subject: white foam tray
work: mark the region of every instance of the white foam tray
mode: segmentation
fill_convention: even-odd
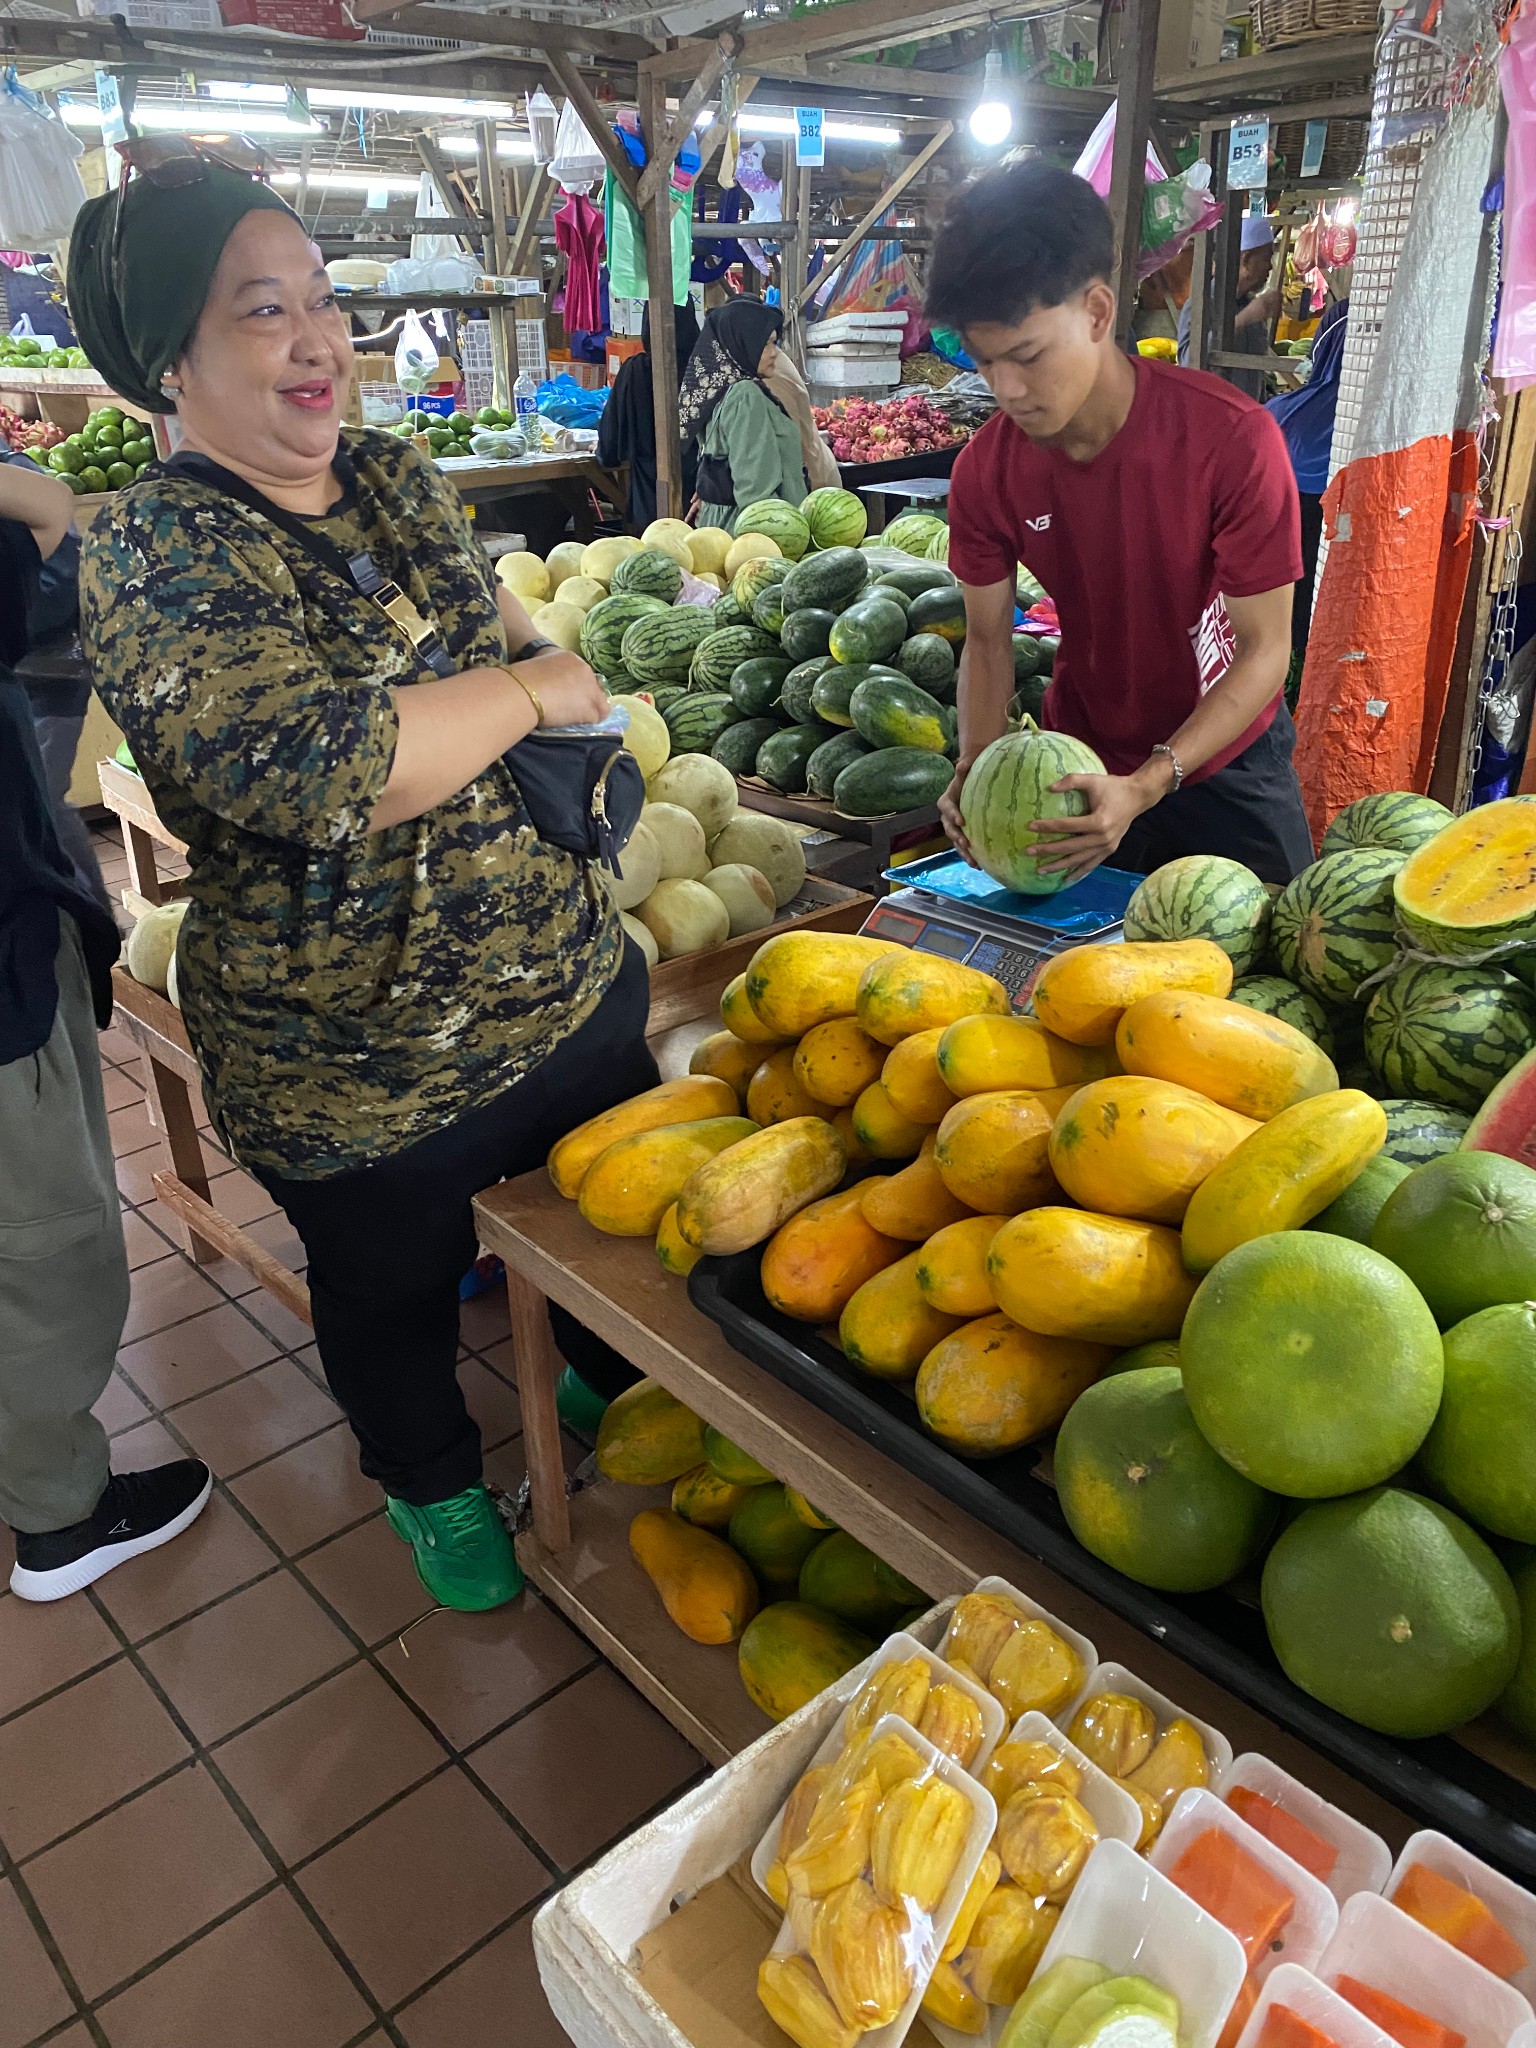
[[[1270,1975],[1238,2041],[1237,2048],[1256,2048],[1271,2009],[1281,2005],[1300,2019],[1312,2023],[1338,2044],[1336,2048],[1397,2048],[1396,2041],[1301,1966],[1284,1962]]]
[[[1326,1883],[1341,1905],[1358,1891],[1383,1891],[1391,1866],[1391,1852],[1384,1839],[1259,1753],[1246,1751],[1222,1773],[1217,1789],[1224,1798],[1231,1787],[1243,1786],[1271,1800],[1298,1821],[1339,1848],[1339,1860]]]
[[[1360,1893],[1343,1906],[1337,1931],[1316,1966],[1316,1975],[1333,1988],[1344,1975],[1376,1988],[1465,2035],[1468,2048],[1511,2048],[1516,2031],[1536,2020],[1528,1999],[1434,1935],[1376,1894]]]
[[[1293,1894],[1296,1907],[1275,1948],[1252,1964],[1253,1974],[1262,1982],[1282,1961],[1311,1967],[1322,1954],[1337,1928],[1340,1908],[1329,1888],[1246,1823],[1214,1793],[1203,1789],[1186,1792],[1176,1801],[1148,1858],[1153,1866],[1168,1876],[1190,1843],[1215,1828],[1226,1835]]]
[[[1210,1786],[1219,1785],[1232,1765],[1233,1755],[1231,1742],[1221,1731],[1147,1684],[1124,1666],[1111,1662],[1098,1666],[1078,1698],[1056,1718],[1065,1731],[1079,1706],[1086,1700],[1104,1693],[1121,1693],[1141,1700],[1155,1713],[1160,1736],[1171,1721],[1182,1718],[1190,1722],[1200,1734],[1206,1751]]]
[[[1428,1830],[1413,1835],[1405,1845],[1381,1891],[1390,1902],[1408,1869],[1421,1864],[1478,1896],[1526,1952],[1527,1965],[1507,1981],[1536,2006],[1536,1897],[1439,1832]]]

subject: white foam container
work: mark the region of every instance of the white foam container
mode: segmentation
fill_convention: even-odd
[[[1254,2048],[1263,2032],[1268,2013],[1280,2005],[1302,2020],[1312,2023],[1337,2043],[1337,2048],[1397,2048],[1396,2041],[1313,1975],[1296,1964],[1282,1963],[1271,1973],[1237,2043],[1237,2048]]]
[[[1095,1689],[1094,1681],[1099,1665],[1098,1650],[1092,1640],[1068,1625],[1005,1579],[996,1576],[980,1579],[973,1590],[977,1593],[997,1595],[1011,1600],[1028,1616],[1042,1621],[1071,1646],[1084,1668],[1084,1683],[1076,1697],[1068,1703],[1062,1718],[1069,1718],[1083,1698]],[[946,1619],[945,1635],[949,1627]]]
[[[900,383],[900,359],[896,352],[854,357],[841,356],[822,349],[814,354],[808,364],[808,386],[813,390],[822,387],[837,389],[851,386],[894,387]]]
[[[1439,1832],[1426,1829],[1409,1838],[1382,1889],[1389,1902],[1408,1869],[1421,1864],[1480,1898],[1527,1954],[1527,1965],[1507,1981],[1536,2006],[1536,1897]]]
[[[1344,1906],[1337,1931],[1319,1961],[1315,1973],[1332,1988],[1343,1975],[1375,1988],[1465,2035],[1468,2048],[1509,2048],[1518,2029],[1536,2020],[1528,2000],[1376,1894],[1359,1893]]]
[[[1214,2048],[1247,1972],[1241,1944],[1126,1843],[1104,1840],[1093,1850],[1038,1965],[1037,1977],[1068,1956],[1097,1962],[1116,1974],[1142,1975],[1174,1995],[1181,2006],[1180,2048]]]
[[[1296,1907],[1276,1946],[1253,1964],[1253,1974],[1262,1982],[1283,1962],[1309,1967],[1321,1956],[1337,1928],[1339,1907],[1329,1888],[1245,1822],[1214,1793],[1201,1788],[1180,1795],[1147,1859],[1167,1876],[1191,1842],[1214,1828],[1225,1834],[1292,1893]]]
[[[1219,1730],[1151,1687],[1124,1666],[1111,1662],[1097,1667],[1077,1700],[1071,1703],[1057,1718],[1063,1729],[1068,1729],[1073,1715],[1087,1699],[1106,1693],[1120,1693],[1139,1699],[1154,1712],[1160,1736],[1171,1721],[1182,1718],[1190,1722],[1200,1734],[1207,1758],[1210,1785],[1219,1785],[1234,1761],[1231,1741]]]
[[[817,347],[844,340],[865,340],[878,337],[891,337],[898,343],[910,316],[904,310],[886,310],[875,312],[851,312],[813,322],[806,330],[807,346]]]
[[[1084,1777],[1079,1797],[1098,1827],[1101,1840],[1116,1840],[1134,1849],[1141,1831],[1141,1809],[1126,1790],[1079,1751],[1044,1714],[1032,1711],[1020,1717],[1010,1732],[1008,1740],[1040,1741],[1077,1765]],[[1009,2006],[989,2007],[989,2029],[982,2035],[965,2035],[938,2022],[927,2013],[923,2022],[944,2048],[993,2048],[1001,2040],[1010,2015]]]
[[[972,1809],[971,1823],[960,1859],[937,1910],[921,1929],[913,1928],[907,1950],[914,1969],[913,1988],[897,2017],[885,2026],[859,2034],[861,2048],[899,2048],[917,2014],[929,1980],[970,1885],[996,1829],[997,1808],[991,1796],[954,1762],[897,1715],[884,1715],[874,1724],[874,1735],[900,1738],[922,1755],[932,1772],[962,1793]],[[769,1952],[780,1956],[803,1952],[786,1917]]]
[[[946,1664],[930,1647],[915,1636],[905,1631],[893,1634],[870,1659],[840,1681],[836,1689],[845,1706],[811,1761],[811,1767],[830,1762],[840,1754],[846,1742],[848,1713],[859,1690],[884,1667],[917,1656],[927,1664],[934,1683],[953,1683],[977,1704],[982,1717],[983,1733],[981,1746],[969,1769],[977,1779],[1006,1730],[1006,1717],[1000,1704],[982,1689]],[[768,1895],[766,1875],[775,1858],[787,1798],[760,1839],[752,1856],[751,1871],[758,1888]],[[902,1727],[910,1726],[892,1714],[881,1718]],[[857,1675],[857,1682],[849,1691],[847,1682]]]
[[[1217,1788],[1223,1799],[1234,1785],[1245,1787],[1268,1799],[1339,1849],[1339,1860],[1326,1884],[1341,1905],[1359,1891],[1381,1892],[1385,1887],[1391,1866],[1391,1851],[1381,1837],[1258,1752],[1245,1752],[1221,1775]]]

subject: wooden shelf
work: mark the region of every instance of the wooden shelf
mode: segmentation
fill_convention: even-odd
[[[531,1580],[712,1764],[721,1764],[767,1732],[772,1724],[744,1692],[733,1647],[695,1644],[668,1618],[654,1587],[629,1553],[628,1530],[633,1517],[646,1508],[667,1506],[669,1489],[620,1486],[602,1480],[571,1498],[572,1543],[566,1551],[551,1555],[530,1531],[517,1538],[518,1557]]]

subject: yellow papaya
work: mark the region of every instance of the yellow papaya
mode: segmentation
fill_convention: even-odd
[[[868,1182],[814,1202],[784,1223],[765,1246],[759,1274],[767,1302],[781,1313],[816,1324],[834,1321],[863,1282],[905,1254],[905,1247],[893,1234],[884,1234],[864,1217],[862,1197]]]
[[[875,1646],[871,1639],[827,1613],[797,1601],[777,1601],[762,1609],[746,1627],[738,1646],[738,1667],[748,1696],[771,1719],[780,1722],[871,1654]]]
[[[1302,1227],[1341,1194],[1382,1147],[1387,1133],[1386,1113],[1378,1102],[1358,1090],[1346,1089],[1308,1098],[1279,1113],[1236,1148],[1201,1186],[1184,1214],[1183,1260],[1191,1274],[1204,1274],[1235,1246],[1268,1233]]]
[[[674,1482],[671,1497],[672,1512],[693,1526],[713,1531],[724,1531],[732,1515],[752,1489],[748,1486],[722,1480],[709,1464],[705,1463],[690,1469]]]
[[[771,1047],[785,1042],[796,1034],[783,1034],[771,1029],[758,1017],[747,996],[745,971],[728,984],[721,995],[720,1010],[724,1027],[740,1040],[765,1047]]]
[[[960,1019],[942,1032],[937,1053],[938,1072],[957,1098],[997,1090],[1034,1090],[1081,1084],[1101,1077],[1107,1070],[1105,1052],[1074,1044],[1053,1034],[1035,1017],[977,1015]]]
[[[727,1029],[712,1034],[697,1045],[690,1057],[689,1070],[690,1075],[709,1075],[723,1080],[735,1090],[741,1108],[745,1113],[748,1083],[764,1057],[763,1045],[741,1039]]]
[[[636,1516],[630,1526],[629,1541],[632,1554],[655,1586],[671,1619],[691,1641],[716,1646],[736,1642],[758,1608],[758,1587],[749,1566],[725,1541],[663,1509],[648,1509]]]
[[[944,1226],[960,1221],[972,1212],[945,1185],[934,1159],[936,1133],[929,1132],[916,1159],[892,1176],[873,1176],[860,1185],[865,1222],[891,1238],[922,1244]]]
[[[813,1505],[803,1494],[791,1487],[785,1486],[786,1498],[792,1510],[807,1527],[825,1532],[835,1531],[838,1526]]]
[[[967,1216],[936,1231],[922,1247],[916,1277],[919,1290],[930,1305],[944,1313],[969,1319],[990,1314],[997,1306],[986,1264],[993,1236],[1009,1218],[1003,1213]]]
[[[1037,1094],[1024,1091],[998,1091],[963,1098],[939,1125],[934,1158],[945,1185],[956,1198],[977,1212],[1011,1214],[1055,1196],[1059,1191],[1048,1160],[1052,1116]]]
[[[726,1255],[765,1241],[788,1218],[837,1186],[844,1174],[846,1161],[842,1141],[831,1125],[819,1117],[798,1117],[768,1127],[695,1170],[677,1196],[679,1230],[684,1240],[710,1255]]]
[[[865,1282],[848,1301],[838,1322],[839,1338],[845,1356],[858,1368],[876,1377],[898,1380],[913,1379],[927,1353],[956,1327],[959,1319],[939,1313],[926,1302],[915,1283],[920,1254],[914,1251]]]
[[[858,982],[868,964],[887,953],[907,951],[888,942],[853,935],[791,931],[771,937],[756,950],[745,972],[745,995],[762,1027],[780,1039],[798,1039],[817,1024],[833,1018],[855,1016]],[[727,1016],[728,1028],[737,1028]]]
[[[1220,1162],[1260,1126],[1186,1086],[1127,1074],[1088,1083],[1075,1093],[1056,1119],[1049,1142],[1050,1165],[1066,1193],[1085,1208],[1165,1224],[1179,1224],[1195,1191]]]
[[[886,1049],[867,1035],[853,1018],[836,1018],[812,1027],[800,1040],[793,1053],[794,1072],[804,1093],[817,1104],[839,1109],[852,1105],[865,1087],[880,1076]]]
[[[920,1366],[914,1388],[919,1415],[929,1432],[965,1457],[979,1458],[1001,1455],[1056,1427],[1081,1392],[1097,1378],[1114,1354],[1110,1346],[1027,1331],[999,1312],[966,1323],[932,1347]]]
[[[797,1076],[794,1063],[795,1049],[786,1044],[767,1054],[754,1071],[747,1091],[748,1115],[764,1127],[793,1118],[821,1115],[823,1107],[806,1094]]]
[[[654,1235],[685,1182],[698,1166],[759,1130],[757,1121],[734,1115],[666,1126],[618,1139],[596,1158],[583,1179],[577,1203],[585,1220],[609,1235]]]
[[[1233,981],[1233,963],[1224,950],[1205,939],[1168,942],[1143,941],[1074,947],[1049,959],[1035,983],[1032,996],[1035,1013],[1049,1031],[1080,1046],[1105,1047],[1112,1045],[1121,1016],[1136,1000],[1165,989],[1189,989],[1225,998]]]
[[[874,1159],[909,1159],[916,1156],[928,1132],[925,1126],[909,1122],[897,1112],[881,1080],[873,1080],[861,1093],[851,1111],[854,1132],[867,1153]]]
[[[548,1156],[547,1169],[557,1191],[566,1199],[576,1199],[587,1171],[604,1150],[621,1138],[669,1125],[735,1115],[740,1108],[733,1086],[715,1076],[687,1076],[665,1082],[581,1124],[555,1143]]]
[[[994,977],[954,961],[911,949],[900,949],[867,965],[857,985],[857,1013],[860,1024],[872,1037],[887,1045],[936,1026],[947,1026],[961,1017],[981,1012],[1005,1015],[1012,1013],[1009,991]]]
[[[646,1486],[669,1484],[705,1460],[704,1425],[698,1417],[656,1381],[644,1379],[615,1398],[604,1412],[598,1427],[595,1457],[599,1473],[615,1482]]]
[[[675,1200],[667,1209],[658,1226],[656,1238],[656,1255],[664,1270],[680,1277],[686,1277],[703,1254],[683,1240],[678,1229]]]
[[[1115,1048],[1125,1072],[1178,1083],[1244,1116],[1263,1122],[1295,1103],[1338,1089],[1338,1073],[1331,1058],[1312,1039],[1281,1019],[1217,996],[1173,989],[1145,997],[1128,1007],[1116,1029]]]
[[[924,1125],[937,1125],[957,1099],[941,1075],[936,1054],[947,1027],[935,1026],[899,1041],[887,1054],[879,1076],[896,1111],[907,1121]]]
[[[987,1263],[999,1308],[1022,1326],[1045,1335],[1073,1337],[1122,1349],[1177,1335],[1197,1284],[1184,1269],[1178,1232],[1162,1225],[1048,1205],[1015,1216],[996,1233]]]

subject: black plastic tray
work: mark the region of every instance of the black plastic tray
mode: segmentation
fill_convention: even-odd
[[[1084,1551],[1068,1529],[1053,1488],[1036,1476],[1037,1447],[977,1465],[961,1460],[922,1431],[909,1393],[863,1375],[805,1325],[772,1311],[759,1286],[759,1249],[726,1258],[704,1258],[688,1278],[691,1300],[743,1355],[1002,1536],[1315,1748],[1399,1808],[1466,1843],[1521,1883],[1536,1880],[1536,1792],[1448,1737],[1405,1743],[1374,1734],[1326,1708],[1288,1681],[1270,1650],[1259,1611],[1226,1592],[1190,1597],[1170,1596],[1134,1583]]]

